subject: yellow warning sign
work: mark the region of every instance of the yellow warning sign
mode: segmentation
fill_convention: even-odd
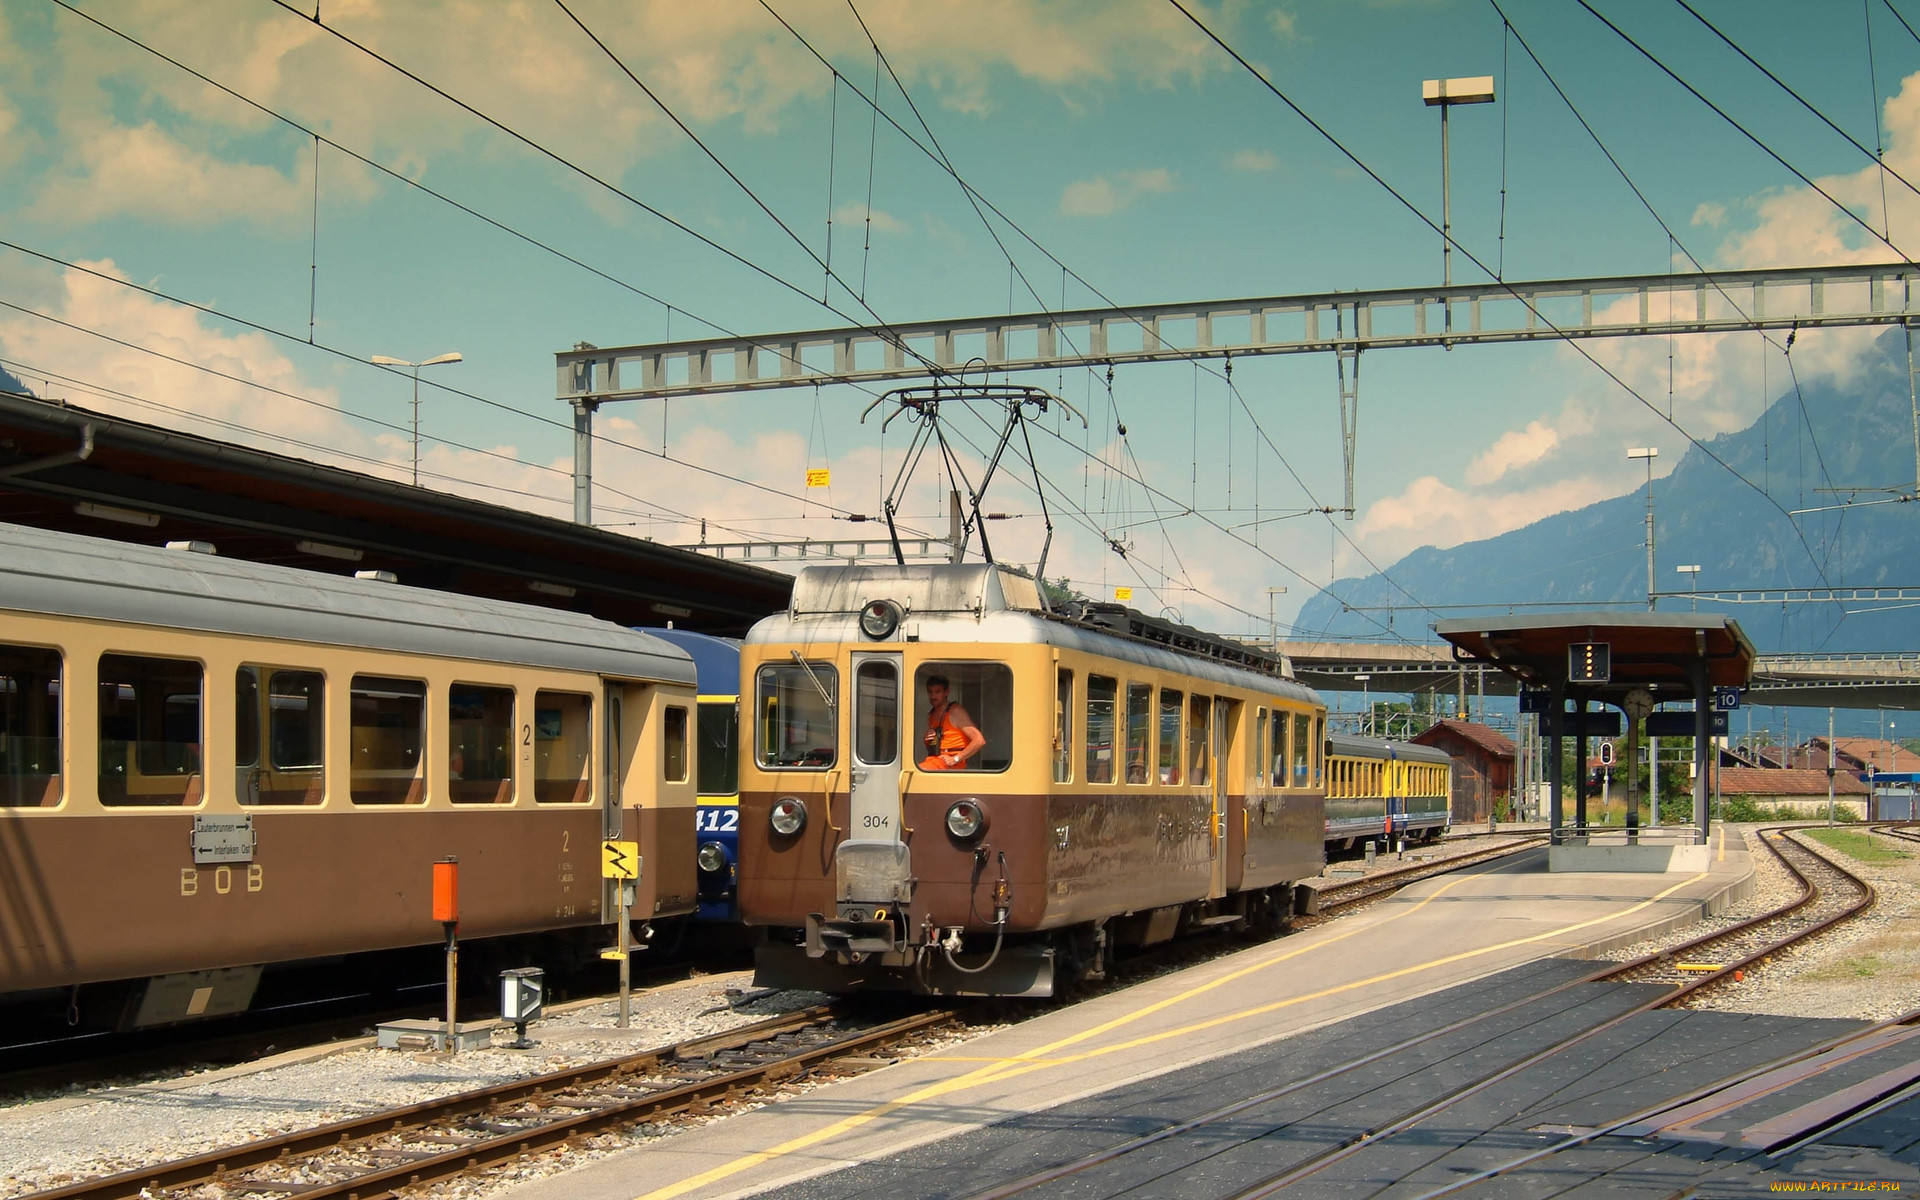
[[[1132,588],[1125,586],[1117,586],[1114,590],[1115,600],[1121,602],[1131,601],[1132,597]]]
[[[600,950],[599,957],[603,959],[616,961],[624,959],[629,957],[628,953],[616,947]]]
[[[808,469],[806,473],[806,488],[818,488],[829,487],[831,483],[830,469],[824,468]]]
[[[641,859],[636,841],[607,840],[602,842],[602,878],[633,881],[639,878]]]

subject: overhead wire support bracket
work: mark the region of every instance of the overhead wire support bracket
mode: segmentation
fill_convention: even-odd
[[[1037,584],[1043,579],[1054,530],[1037,459],[1033,452],[1026,422],[1057,405],[1086,426],[1086,417],[1064,399],[1037,387],[1006,384],[933,384],[893,389],[872,401],[860,415],[862,425],[875,409],[890,403],[896,406],[881,421],[882,432],[903,415],[917,427],[883,506],[897,564],[906,565],[896,518],[904,495],[928,446],[936,447],[951,480],[967,489],[968,511],[954,539],[952,561],[960,562],[974,533],[977,529],[984,561],[998,564],[985,529],[987,516],[982,509],[985,495],[1017,431],[1025,448],[1025,460],[1032,470],[1046,534],[1034,575]],[[968,478],[962,462],[945,435],[940,406],[954,402],[998,404],[1004,408],[1005,420],[977,487]],[[1045,589],[1041,586],[1041,603],[1046,606]]]

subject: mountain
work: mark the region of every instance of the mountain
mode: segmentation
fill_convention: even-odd
[[[1915,479],[1914,435],[1904,338],[1897,328],[1876,338],[1862,372],[1844,388],[1824,384],[1784,393],[1748,428],[1688,450],[1673,473],[1654,482],[1658,589],[1685,591],[1688,578],[1675,572],[1677,564],[1700,564],[1700,589],[1920,585],[1920,505],[1895,502],[1789,518],[1784,511],[1839,504],[1851,496],[1815,490],[1824,487],[1903,487]],[[1493,538],[1440,549],[1421,547],[1378,574],[1340,580],[1303,607],[1293,636],[1381,636],[1372,616],[1417,640],[1436,617],[1407,598],[1429,605],[1471,605],[1502,613],[1510,603],[1644,601],[1646,590],[1644,536],[1645,489],[1551,516]],[[1701,609],[1734,615],[1761,651],[1889,650],[1920,646],[1920,606],[1862,613],[1863,604],[1713,605],[1702,601]],[[1850,497],[1860,503],[1898,493],[1862,491]],[[1666,599],[1662,611],[1686,611],[1687,599]],[[1442,610],[1441,616],[1469,615],[1467,610]],[[1388,609],[1361,614],[1350,608]]]

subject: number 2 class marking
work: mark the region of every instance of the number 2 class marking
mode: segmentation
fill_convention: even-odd
[[[563,830],[563,853],[570,851],[570,841],[571,835],[570,830]]]

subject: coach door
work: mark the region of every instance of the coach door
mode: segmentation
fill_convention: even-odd
[[[624,687],[610,681],[604,686],[603,807],[603,839],[619,840],[623,832],[623,703]],[[619,901],[616,889],[619,885],[615,880],[602,879],[602,922],[607,923],[617,922]],[[585,857],[590,860],[597,859],[596,849]]]

